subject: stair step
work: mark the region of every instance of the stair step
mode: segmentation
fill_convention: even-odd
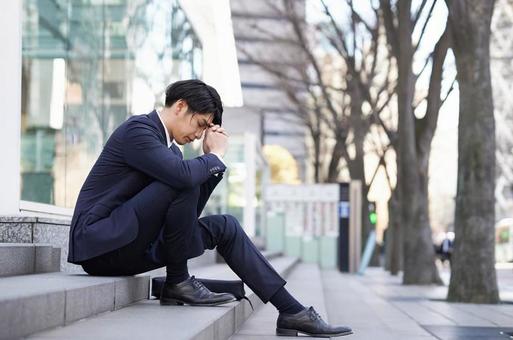
[[[301,263],[296,266],[287,279],[286,288],[296,299],[306,307],[313,306],[318,313],[322,316],[324,320],[327,320],[327,315],[320,270],[317,264],[309,264]],[[276,324],[278,313],[272,304],[267,304],[251,315],[230,339],[235,340],[279,339],[284,339],[282,337],[275,336]]]
[[[38,273],[43,273],[56,272],[60,271],[60,248],[56,248],[51,245],[45,244],[15,243],[0,243],[0,277],[18,275],[22,275]]]
[[[216,340],[225,339],[232,335],[236,330],[253,312],[245,300],[215,307],[171,306],[160,306],[158,300],[145,300],[113,313],[106,313],[63,327],[35,334],[29,339],[88,339],[92,338],[96,340],[107,339],[117,340],[116,339],[163,338],[176,340],[183,339],[212,339]],[[217,264],[211,266],[199,268],[192,273],[201,278],[237,279],[236,275],[224,264]],[[297,262],[297,258],[281,257],[270,260],[273,266],[283,277],[287,276]],[[260,300],[250,289],[246,287],[247,296],[256,308],[262,304]]]
[[[279,257],[283,255],[283,253],[282,251],[270,250],[263,250],[262,253],[265,257],[269,260]]]
[[[67,324],[103,312],[117,310],[134,302],[148,298],[149,288],[149,276],[145,275],[126,277],[94,277],[84,274],[46,273],[0,278],[0,339],[8,339],[17,338],[50,328]]]

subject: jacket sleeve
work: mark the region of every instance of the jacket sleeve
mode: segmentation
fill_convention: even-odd
[[[212,176],[205,182],[201,185],[200,190],[200,194],[198,202],[197,213],[198,218],[201,214],[211,194],[217,185],[222,179],[223,175],[222,173],[221,173],[216,176]]]
[[[169,149],[160,141],[158,133],[155,128],[151,126],[135,120],[128,123],[123,140],[123,155],[128,165],[176,189],[181,190],[198,186],[208,180],[213,174],[224,171],[226,167],[215,155],[211,154],[203,155],[190,160],[183,160],[179,156]]]

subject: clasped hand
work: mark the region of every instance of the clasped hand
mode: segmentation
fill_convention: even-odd
[[[215,153],[221,156],[225,156],[224,155],[228,146],[228,135],[225,130],[225,129],[218,125],[211,124],[207,129],[204,136],[203,143],[203,151],[206,155],[206,153]]]

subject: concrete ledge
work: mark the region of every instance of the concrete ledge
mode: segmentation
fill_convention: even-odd
[[[35,251],[35,247],[31,244],[27,245],[23,244],[0,244],[0,276],[20,275],[34,273]]]
[[[284,255],[282,251],[277,251],[265,250],[261,252],[263,253],[262,254],[269,260],[280,257],[280,256]]]
[[[21,216],[23,215],[16,216],[0,215],[0,223],[37,223],[54,224],[65,225],[69,226],[71,223],[71,217],[57,217],[53,218],[45,217]]]
[[[206,340],[217,340],[226,339],[235,333],[253,311],[247,302],[243,300],[220,306],[214,307],[170,306],[160,306],[158,300],[145,300],[111,313],[106,313],[63,327],[35,334],[30,339],[92,339],[98,340],[105,339],[141,339],[145,338],[178,340],[183,339]],[[204,278],[235,279],[235,275],[226,265],[218,264],[191,271],[192,275]],[[285,278],[297,263],[297,258],[281,257],[270,260],[274,268]],[[246,289],[248,297],[257,309],[262,303],[259,298],[250,290]]]
[[[0,277],[7,276],[32,274],[35,273],[41,273],[56,272],[60,270],[60,249],[52,247],[51,245],[41,244],[13,243],[0,243]]]
[[[41,273],[60,272],[60,263],[61,253],[60,248],[54,247],[50,245],[42,246],[35,244],[35,254],[34,273]]]
[[[22,337],[46,329],[64,325],[83,318],[107,311],[112,311],[142,299],[147,299],[149,291],[149,276],[119,277],[93,277],[86,275],[73,275],[58,273],[39,274],[2,278],[0,284],[0,339],[9,339]]]

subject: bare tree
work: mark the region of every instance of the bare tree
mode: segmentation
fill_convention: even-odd
[[[490,68],[490,25],[495,1],[463,0],[448,0],[450,23],[453,36],[453,48],[456,60],[458,82],[460,93],[459,133],[458,150],[458,180],[455,219],[455,243],[451,266],[451,277],[448,295],[448,301],[455,301],[481,303],[497,303],[499,299],[495,267],[494,227],[495,219],[495,153],[496,149],[495,126]]]
[[[435,258],[429,215],[428,180],[429,160],[431,144],[437,124],[439,110],[445,99],[441,99],[441,86],[443,67],[449,44],[449,27],[447,27],[439,39],[425,65],[431,62],[431,72],[426,100],[426,111],[422,118],[416,118],[414,108],[418,107],[414,102],[417,80],[426,67],[418,74],[414,74],[412,66],[415,54],[422,41],[436,1],[423,0],[417,10],[413,13],[411,0],[397,1],[393,7],[391,0],[379,0],[391,55],[396,61],[398,72],[397,97],[398,125],[398,139],[396,144],[397,174],[397,205],[392,214],[402,216],[399,222],[403,241],[404,276],[403,274],[403,284],[421,284],[442,283],[434,262]],[[414,42],[413,35],[414,29],[420,29],[419,39]]]
[[[431,143],[436,127],[439,109],[448,95],[441,99],[441,86],[443,67],[449,44],[448,29],[443,33],[420,73],[414,74],[412,68],[413,58],[423,37],[436,2],[423,1],[415,13],[411,14],[411,1],[400,1],[394,8],[389,1],[382,0],[377,7],[371,1],[371,18],[360,15],[351,0],[346,0],[349,15],[348,24],[338,22],[339,15],[335,15],[324,1],[320,1],[326,20],[316,27],[316,35],[309,34],[304,21],[294,9],[297,1],[283,0],[280,15],[288,19],[293,28],[294,36],[293,42],[302,52],[302,62],[294,77],[288,77],[281,67],[274,69],[264,63],[258,63],[279,79],[282,87],[303,116],[314,141],[314,156],[316,168],[327,163],[327,181],[337,180],[342,165],[346,166],[352,179],[360,179],[364,185],[363,195],[364,200],[362,215],[364,224],[363,241],[369,231],[367,195],[370,183],[364,172],[365,139],[372,124],[378,124],[387,135],[391,146],[395,151],[397,163],[397,184],[391,198],[390,240],[394,251],[390,268],[395,275],[401,267],[401,258],[404,258],[404,283],[418,283],[425,284],[441,282],[434,263],[434,255],[429,218],[428,185],[428,174]],[[344,82],[337,88],[323,72],[324,63],[314,52],[311,36],[319,37],[328,43],[343,66],[339,71]],[[381,114],[395,93],[397,97],[398,125],[385,122]],[[429,85],[426,97],[415,102],[417,80],[424,71],[431,69]],[[324,160],[320,159],[323,139],[332,139],[334,143],[327,153],[330,157]],[[412,37],[415,26],[422,33],[415,43]],[[415,118],[414,111],[426,108],[421,118]],[[391,75],[396,68],[399,76],[397,81],[391,80]],[[386,35],[385,44],[380,41],[383,31]],[[298,87],[304,89],[303,96],[297,92]],[[276,38],[272,32],[267,32],[268,36]],[[423,101],[427,102],[425,106],[418,105]],[[381,48],[388,45],[388,51]],[[322,171],[316,171],[318,177]]]
[[[364,242],[370,230],[367,196],[372,180],[365,176],[364,157],[366,153],[365,144],[370,126],[376,123],[376,118],[389,102],[394,90],[394,85],[390,78],[390,66],[385,55],[387,50],[380,33],[380,18],[377,8],[370,22],[365,21],[354,7],[352,1],[347,1],[347,15],[350,25],[346,28],[335,20],[335,16],[327,5],[321,0],[322,11],[326,19],[314,27],[306,23],[298,8],[298,1],[282,0],[281,5],[268,1],[269,6],[278,14],[286,18],[290,28],[289,42],[301,51],[296,60],[296,67],[290,65],[288,70],[276,63],[263,61],[252,53],[241,49],[247,58],[273,76],[281,90],[285,93],[295,114],[309,131],[313,146],[312,156],[316,182],[335,182],[339,180],[342,167],[346,165],[350,178],[360,180],[363,185],[363,193],[362,215],[364,223],[362,241]],[[273,32],[255,24],[253,29],[273,40],[283,39]],[[317,53],[320,43],[330,47],[322,53]],[[381,67],[376,66],[381,57]]]

